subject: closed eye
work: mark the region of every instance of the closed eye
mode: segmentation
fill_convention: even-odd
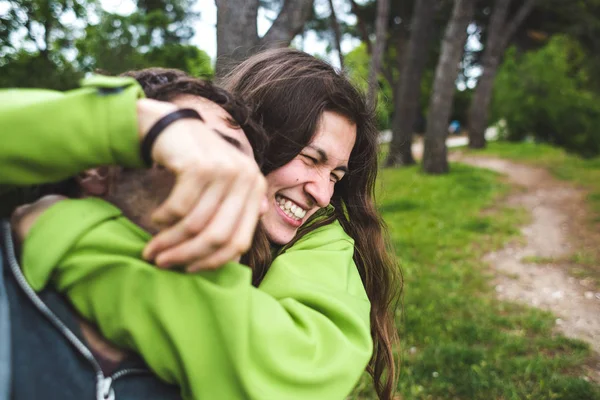
[[[333,173],[331,175],[331,181],[334,181],[332,182],[337,183],[341,181],[344,177],[344,174],[343,176],[339,176]]]
[[[319,161],[315,158],[305,154],[301,154],[301,156],[308,160],[313,164],[317,164],[318,162]]]

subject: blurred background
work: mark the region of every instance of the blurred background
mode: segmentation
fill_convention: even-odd
[[[81,78],[93,72],[112,74],[153,66],[177,68],[208,79],[223,76],[236,63],[264,48],[292,46],[321,57],[347,73],[376,107],[382,143],[379,206],[389,226],[405,279],[403,300],[397,319],[402,342],[398,350],[401,366],[398,399],[600,399],[600,93],[600,0],[25,0],[0,0],[0,87],[41,87],[64,90],[76,87]],[[365,377],[350,398],[374,399],[374,393]]]

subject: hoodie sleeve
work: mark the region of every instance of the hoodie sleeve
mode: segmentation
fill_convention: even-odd
[[[306,235],[275,260],[259,288],[251,286],[251,269],[233,262],[216,271],[188,274],[159,269],[140,260],[140,255],[149,235],[124,218],[114,207],[95,199],[64,201],[53,206],[39,219],[25,243],[23,261],[24,273],[35,289],[40,290],[50,278],[59,291],[65,293],[79,312],[97,325],[109,340],[140,353],[153,371],[163,380],[180,385],[185,399],[343,399],[350,392],[364,370],[372,354],[369,316],[370,305],[353,259],[354,245],[338,223],[321,227]],[[58,233],[68,239],[71,244],[42,257],[40,250],[50,248]],[[86,222],[87,227],[63,231],[71,218]]]
[[[112,78],[97,76],[83,81],[80,89],[62,93],[54,91],[33,89],[0,89],[0,185],[27,185],[61,180],[90,167],[112,164],[138,168],[143,165],[140,157],[137,133],[136,100],[144,94],[134,78]],[[9,192],[8,187],[0,187],[0,194]]]

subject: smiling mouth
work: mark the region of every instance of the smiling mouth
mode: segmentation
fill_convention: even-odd
[[[296,221],[300,221],[306,215],[307,211],[291,200],[279,195],[276,195],[275,198],[277,204],[283,213],[290,218]]]

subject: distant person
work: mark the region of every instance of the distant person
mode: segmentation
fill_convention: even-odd
[[[459,134],[461,130],[461,125],[459,121],[455,120],[453,120],[450,124],[448,128],[448,133],[451,134]]]

